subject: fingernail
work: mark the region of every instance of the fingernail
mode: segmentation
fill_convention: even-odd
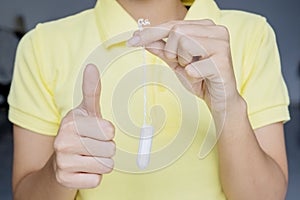
[[[194,67],[190,65],[191,66],[188,66],[185,68],[187,73],[188,73],[189,76],[194,77],[198,77],[199,75],[199,73],[197,69],[194,68],[196,67]]]
[[[127,46],[131,47],[135,46],[139,46],[138,45],[141,40],[142,39],[138,36],[134,36],[127,41]]]

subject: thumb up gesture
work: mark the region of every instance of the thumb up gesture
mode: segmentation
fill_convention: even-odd
[[[62,185],[69,188],[79,189],[96,187],[100,184],[103,174],[109,173],[113,170],[114,163],[111,156],[114,156],[116,147],[113,141],[114,133],[114,127],[110,122],[103,119],[101,115],[100,102],[101,87],[99,71],[96,66],[89,64],[84,70],[82,90],[83,94],[83,99],[80,105],[69,112],[62,120],[59,131],[54,143],[55,154],[54,167],[57,181]]]

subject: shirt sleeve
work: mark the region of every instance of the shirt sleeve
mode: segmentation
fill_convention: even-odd
[[[36,30],[33,30],[23,37],[18,46],[15,63],[15,66],[12,84],[8,100],[10,106],[9,113],[9,118],[11,122],[22,127],[37,133],[52,136],[56,135],[59,125],[60,117],[56,107],[51,87],[52,81],[45,79],[45,69],[43,69],[43,63],[41,54],[40,43],[37,38]],[[49,77],[48,73],[46,77]]]
[[[244,74],[243,83],[241,89],[241,94],[247,102],[248,108],[249,119],[254,129],[278,122],[287,122],[290,118],[288,108],[289,102],[288,91],[281,72],[280,58],[276,41],[275,33],[265,19],[259,24],[255,31],[251,32],[252,39],[248,42],[248,46],[249,46],[246,60],[244,64],[247,69],[247,74]]]

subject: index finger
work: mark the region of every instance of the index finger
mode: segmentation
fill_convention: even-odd
[[[213,21],[209,20],[182,20],[178,21],[172,21],[158,25],[159,26],[150,27],[146,27],[142,30],[136,31],[130,39],[128,40],[127,45],[130,46],[141,46],[149,44],[153,42],[158,41],[165,38],[168,38],[169,35],[174,26],[181,25],[194,25],[211,26],[216,24]]]

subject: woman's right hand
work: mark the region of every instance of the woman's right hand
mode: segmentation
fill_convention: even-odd
[[[93,188],[99,185],[103,175],[111,172],[114,166],[114,162],[112,158],[114,155],[116,150],[116,146],[113,140],[114,134],[114,127],[112,123],[102,118],[99,105],[101,89],[100,76],[96,66],[88,64],[84,72],[82,91],[83,91],[83,99],[80,105],[69,112],[62,120],[59,131],[54,143],[54,153],[53,166],[57,182],[68,188],[78,189],[89,188]]]

